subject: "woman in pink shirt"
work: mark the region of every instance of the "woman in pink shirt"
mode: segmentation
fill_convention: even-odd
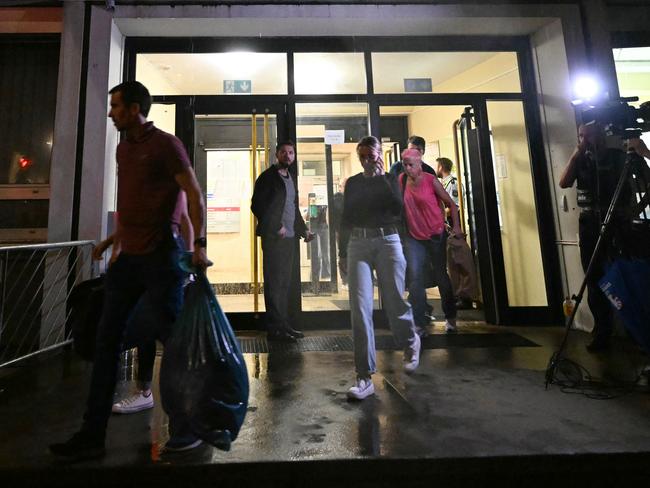
[[[444,212],[440,202],[449,207],[453,224],[452,233],[461,235],[458,208],[436,177],[422,171],[421,153],[416,149],[407,149],[401,154],[405,172],[400,177],[400,187],[403,188],[404,209],[407,231],[404,241],[405,252],[407,261],[407,282],[414,315],[414,322],[419,331],[424,331],[428,321],[425,317],[426,293],[424,285],[424,271],[428,261],[430,261],[441,297],[443,311],[446,319],[445,328],[447,333],[456,332],[456,308],[453,291],[446,267],[446,234]]]

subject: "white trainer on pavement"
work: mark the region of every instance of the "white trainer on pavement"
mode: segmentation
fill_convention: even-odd
[[[447,319],[445,323],[445,332],[448,333],[455,333],[458,331],[455,317],[454,319]]]
[[[404,371],[409,374],[415,371],[419,365],[419,361],[421,346],[421,340],[419,335],[415,334],[414,337],[414,341],[413,345],[407,347],[404,352]]]
[[[358,378],[355,385],[350,388],[347,393],[348,398],[358,400],[362,400],[373,394],[374,394],[374,385],[371,378]]]
[[[153,408],[154,402],[152,392],[147,396],[144,395],[142,390],[112,405],[112,412],[120,414],[128,414],[137,412],[148,409]]]

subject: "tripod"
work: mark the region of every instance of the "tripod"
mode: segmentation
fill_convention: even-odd
[[[599,236],[591,256],[589,262],[584,278],[579,289],[578,294],[574,296],[575,304],[566,325],[563,339],[558,350],[552,354],[547,367],[545,375],[545,387],[552,383],[567,346],[568,338],[576,316],[578,308],[582,300],[589,279],[592,273],[602,248],[608,236],[609,228],[612,222],[612,218],[617,208],[622,191],[630,175],[633,171],[634,167],[639,168],[641,164],[645,165],[645,160],[634,151],[630,149],[627,153],[624,165],[620,175],[613,195],[604,220],[601,226]],[[644,209],[648,197],[647,186],[644,181],[643,197],[640,203]],[[640,181],[645,179],[642,171],[637,169],[635,173],[636,177],[637,187],[640,185]]]

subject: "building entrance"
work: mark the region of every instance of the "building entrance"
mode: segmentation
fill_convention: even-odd
[[[548,207],[548,185],[543,153],[537,144],[534,93],[527,94],[530,55],[524,42],[502,40],[498,44],[476,42],[474,51],[443,52],[436,41],[409,44],[406,39],[394,44],[369,40],[323,40],[316,52],[314,44],[294,39],[243,42],[251,51],[226,52],[233,40],[193,44],[186,53],[180,40],[178,52],[163,53],[149,42],[131,42],[132,57],[128,60],[137,79],[152,88],[156,103],[175,105],[172,126],[189,149],[207,200],[209,255],[217,265],[208,273],[228,313],[247,322],[263,313],[261,251],[253,233],[254,221],[249,209],[254,180],[274,159],[275,142],[288,137],[297,143],[296,165],[300,210],[316,240],[300,246],[300,267],[296,273],[291,301],[308,324],[330,324],[339,313],[344,324],[349,310],[347,283],[337,269],[337,236],[345,180],[361,170],[356,157],[356,141],[371,133],[382,140],[387,171],[399,158],[409,135],[420,135],[427,142],[425,161],[435,167],[437,158],[450,158],[459,183],[463,220],[479,278],[476,299],[489,323],[555,323],[561,315],[561,297],[557,259],[552,240],[545,242],[540,236],[553,234],[553,224],[539,219]],[[381,290],[375,290],[375,309],[381,309]]]

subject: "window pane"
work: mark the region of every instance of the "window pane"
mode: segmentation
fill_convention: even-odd
[[[152,95],[210,95],[233,94],[237,95],[248,94],[287,94],[287,62],[285,53],[228,52],[230,53],[150,53],[137,55],[136,70],[136,78],[148,88]]]
[[[516,52],[395,52],[393,53],[372,53],[373,79],[375,93],[465,93],[488,92],[521,92]]]
[[[7,35],[5,39],[0,39],[0,122],[0,185],[11,184],[49,184],[51,154],[52,150],[58,74],[59,41],[33,41]]]
[[[347,283],[338,273],[337,262],[338,250],[336,237],[338,233],[342,209],[343,186],[348,177],[360,172],[361,168],[356,155],[356,145],[359,139],[369,133],[367,103],[324,103],[320,104],[296,104],[297,159],[299,179],[300,210],[316,238],[308,246],[301,246],[301,277],[303,294],[302,303],[303,310],[309,311],[324,310],[349,310]],[[326,131],[343,131],[341,143],[327,144]],[[378,308],[377,293],[375,288],[375,308]]]
[[[635,96],[639,97],[639,101],[632,104],[636,106],[646,101],[650,101],[650,47],[635,48],[613,49],[620,94],[625,97]]]
[[[175,127],[176,105],[174,104],[159,104],[153,103],[149,113],[147,119],[155,124],[156,127],[168,133],[176,135]]]
[[[197,178],[205,194],[206,206],[206,218],[207,256],[215,264],[206,270],[207,276],[219,295],[220,304],[226,312],[253,312],[264,311],[264,298],[259,287],[255,296],[255,272],[257,272],[258,284],[262,283],[261,249],[259,239],[257,250],[258,260],[256,269],[254,262],[254,244],[255,222],[250,211],[251,199],[256,176],[276,160],[273,153],[277,139],[277,123],[275,114],[268,114],[267,135],[270,161],[266,161],[264,116],[256,116],[257,139],[255,143],[256,153],[252,151],[253,140],[252,129],[253,116],[249,114],[202,115],[195,118],[195,147],[194,156]]]
[[[364,57],[364,53],[295,53],[294,58],[294,85],[296,94],[359,94],[367,92]]]
[[[502,245],[508,297],[509,306],[546,306],[547,302],[539,232],[529,149],[522,102],[518,101],[487,102],[492,142],[493,158]]]

